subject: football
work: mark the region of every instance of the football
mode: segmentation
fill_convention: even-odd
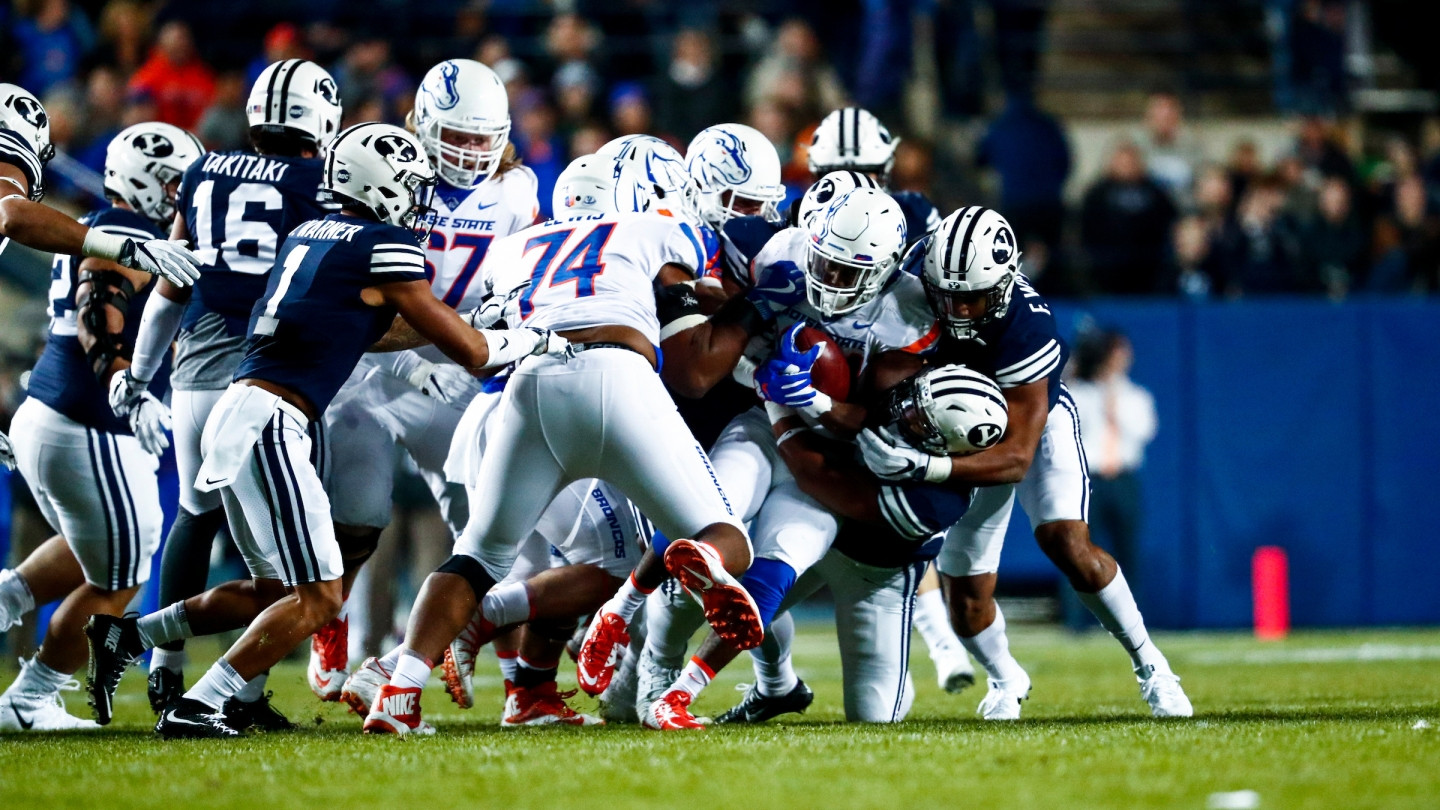
[[[804,352],[817,345],[821,346],[820,353],[811,369],[812,384],[816,389],[837,401],[846,401],[851,388],[852,372],[848,360],[837,342],[823,331],[813,327],[807,327],[801,330],[796,340],[796,345]]]

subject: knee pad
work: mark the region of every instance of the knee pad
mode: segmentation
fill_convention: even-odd
[[[797,579],[797,574],[791,566],[781,561],[764,558],[756,558],[749,569],[741,578],[741,582],[754,600],[758,609],[762,625],[768,627],[773,619],[782,601]]]
[[[334,534],[340,549],[344,568],[348,571],[360,566],[377,550],[382,529],[368,529],[362,534],[353,534],[338,531]]]
[[[477,603],[496,583],[479,561],[472,557],[462,554],[457,554],[452,556],[436,569],[436,573],[446,573],[456,575],[465,579],[474,593]]]
[[[578,620],[573,618],[532,619],[527,625],[530,632],[541,638],[551,642],[568,642],[574,634],[578,626]]]

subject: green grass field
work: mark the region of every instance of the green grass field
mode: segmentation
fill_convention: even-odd
[[[499,679],[486,676],[474,711],[456,711],[436,686],[426,696],[427,716],[441,728],[435,738],[363,738],[357,720],[335,704],[319,705],[303,686],[301,664],[288,664],[270,678],[277,705],[306,727],[301,731],[226,742],[164,742],[154,739],[140,671],[126,675],[113,725],[98,734],[0,738],[0,808],[230,807],[263,810],[371,807],[388,801],[404,807],[938,807],[1011,808],[1132,807],[1203,808],[1215,792],[1255,790],[1263,808],[1440,807],[1440,630],[1303,633],[1286,642],[1261,644],[1239,634],[1164,635],[1160,638],[1198,711],[1192,721],[1151,721],[1120,650],[1103,634],[1074,637],[1043,629],[1015,629],[1012,646],[1036,684],[1021,723],[983,724],[972,716],[983,686],[953,697],[938,690],[923,651],[914,663],[919,693],[909,721],[892,727],[843,724],[834,633],[825,625],[803,626],[796,647],[797,668],[818,694],[811,711],[794,722],[663,735],[631,727],[505,731],[498,728]],[[716,714],[738,699],[732,686],[748,676],[748,666],[735,666],[702,696],[697,713]],[[196,657],[211,656],[216,648],[196,645]],[[83,697],[75,695],[70,708],[83,714]],[[495,672],[483,658],[480,675]]]

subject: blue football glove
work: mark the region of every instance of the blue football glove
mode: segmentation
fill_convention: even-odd
[[[754,287],[746,294],[746,299],[753,304],[765,320],[773,320],[780,311],[798,304],[805,300],[806,290],[804,271],[792,261],[778,261],[761,268]]]
[[[813,346],[807,351],[800,351],[796,343],[799,331],[805,327],[804,322],[796,322],[780,336],[775,355],[758,369],[755,376],[756,387],[761,397],[767,401],[795,408],[804,408],[814,403],[819,392],[812,385],[811,370],[820,352],[820,346]]]

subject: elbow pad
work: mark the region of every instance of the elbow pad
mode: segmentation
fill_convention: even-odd
[[[123,275],[112,270],[89,274],[82,283],[88,283],[90,291],[79,303],[80,320],[94,341],[86,354],[86,359],[97,378],[103,380],[115,359],[125,356],[125,348],[120,334],[111,332],[106,307],[114,307],[123,317],[128,316],[129,303],[135,292],[134,285]]]
[[[707,318],[701,311],[699,299],[695,292],[693,283],[682,283],[661,287],[657,286],[655,290],[657,316],[661,326],[660,338],[662,342],[672,336],[705,322]]]

